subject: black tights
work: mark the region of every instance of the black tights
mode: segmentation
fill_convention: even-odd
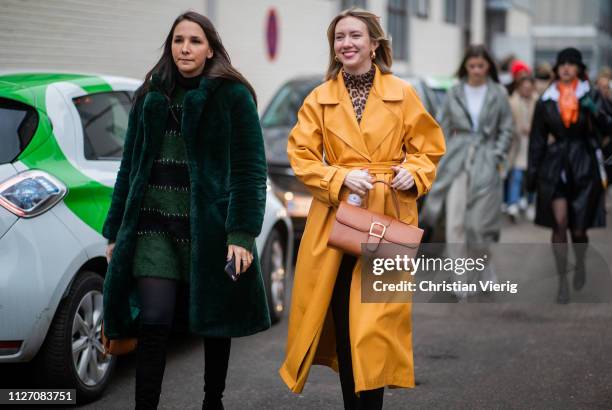
[[[345,410],[375,410],[382,409],[383,401],[384,388],[380,388],[372,390],[361,391],[358,397],[355,393],[354,377],[352,367],[351,348],[349,332],[349,305],[352,274],[353,269],[357,260],[355,257],[345,254],[341,262],[334,288],[331,303],[333,319],[334,319],[336,336],[336,347],[338,358],[340,379]]]
[[[567,244],[568,240],[567,235],[567,231],[569,226],[568,209],[568,205],[566,197],[552,199],[552,209],[555,223],[553,229],[551,240],[553,244]],[[586,247],[588,241],[588,237],[585,229],[571,229],[571,237],[576,257],[576,265],[578,269],[584,270]],[[564,275],[567,271],[567,250],[566,246],[560,245],[554,245],[558,273]]]
[[[149,277],[138,278],[138,287],[141,309],[141,321],[143,324],[172,326],[176,302],[177,282],[173,280]]]
[[[151,326],[163,327],[168,330],[172,327],[176,302],[177,281],[150,277],[138,278],[138,287],[141,309],[141,322],[144,327]],[[227,373],[231,344],[231,338],[221,338],[203,337],[204,348],[205,372],[204,377],[205,385],[204,389],[207,399],[221,399],[222,393],[225,387],[225,381]]]

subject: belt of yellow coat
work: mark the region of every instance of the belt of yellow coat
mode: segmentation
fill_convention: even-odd
[[[342,185],[350,169],[367,168],[375,178],[391,182],[394,173],[391,167],[397,164],[408,170],[414,178],[416,188],[399,192],[401,220],[415,225],[418,220],[416,198],[428,192],[434,179],[437,164],[445,150],[444,138],[440,127],[426,111],[410,86],[393,75],[382,75],[377,66],[373,85],[360,124],[356,121],[352,104],[340,75],[315,89],[305,100],[298,114],[298,122],[289,135],[288,156],[296,176],[308,187],[313,199],[297,258],[289,321],[286,356],[279,372],[283,380],[293,392],[302,392],[312,364],[322,364],[337,370],[335,331],[329,307],[342,255],[340,251],[326,246],[338,205],[349,193]],[[411,303],[361,303],[361,261],[357,262],[352,274],[349,304],[349,328],[355,392],[383,387],[414,387],[412,343]],[[368,208],[373,211],[398,217],[389,199],[390,189],[383,184],[375,184],[369,195]]]
[[[384,161],[386,162],[369,163],[365,162],[359,163],[352,163],[342,164],[342,166],[348,169],[367,169],[368,171],[376,180],[391,183],[391,182],[396,172],[391,167],[401,165],[401,162],[397,161]],[[390,188],[384,184],[373,184],[373,192],[368,193],[367,200],[373,197],[378,198],[388,198],[385,194]],[[387,208],[387,200],[383,201],[370,201],[371,203],[366,204],[369,210],[380,213],[385,213],[385,208]],[[344,196],[348,195],[349,191],[345,191]],[[399,219],[401,215],[394,215]]]

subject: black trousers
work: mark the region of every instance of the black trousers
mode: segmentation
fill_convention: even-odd
[[[139,346],[145,346],[141,351],[142,359],[137,362],[137,403],[138,397],[139,374],[144,391],[160,391],[165,365],[165,346],[174,318],[178,285],[176,281],[160,278],[144,277],[138,279],[138,289],[141,307],[141,332],[139,340]],[[205,400],[210,403],[220,402],[224,391],[230,354],[231,338],[216,338],[204,337],[203,341],[204,345],[204,384]],[[151,385],[155,385],[153,389],[148,389]]]
[[[345,410],[382,410],[383,400],[384,388],[364,391],[360,392],[359,397],[355,393],[355,386],[352,365],[351,348],[349,330],[349,310],[350,290],[352,278],[352,272],[358,258],[344,253],[339,269],[332,296],[331,305],[335,328],[336,336],[336,347],[339,365],[339,373]]]

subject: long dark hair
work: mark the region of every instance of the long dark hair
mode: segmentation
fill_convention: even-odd
[[[174,90],[178,74],[178,70],[174,62],[172,55],[172,45],[174,30],[179,23],[186,20],[196,23],[201,27],[210,46],[213,52],[213,56],[207,60],[203,72],[203,76],[222,78],[239,82],[245,85],[252,95],[257,104],[256,93],[251,85],[241,73],[232,66],[230,58],[225,48],[222,43],[219,35],[211,21],[206,17],[194,11],[187,11],[176,18],[164,42],[162,56],[150,71],[145,76],[143,84],[135,92],[134,100],[137,101],[145,95],[150,90],[150,81],[153,73],[159,76],[165,92],[169,97]]]
[[[465,66],[468,59],[475,57],[481,57],[485,59],[489,65],[488,76],[495,82],[499,83],[499,79],[497,67],[493,59],[487,49],[484,45],[470,45],[466,50],[463,58],[457,70],[456,75],[459,79],[467,78],[468,74],[467,70]]]

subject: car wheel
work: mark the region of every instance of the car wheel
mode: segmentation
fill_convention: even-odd
[[[262,268],[266,290],[270,315],[272,323],[277,323],[283,316],[286,304],[285,296],[286,284],[286,272],[285,265],[286,261],[285,246],[283,243],[283,237],[279,229],[274,229],[270,234],[267,240],[262,253]]]
[[[98,274],[86,271],[79,274],[73,283],[68,294],[60,304],[47,334],[45,342],[38,355],[36,362],[37,372],[44,386],[52,386],[76,389],[78,402],[92,401],[100,396],[108,383],[116,361],[116,357],[103,355],[104,350],[101,339],[102,301],[103,278]]]

